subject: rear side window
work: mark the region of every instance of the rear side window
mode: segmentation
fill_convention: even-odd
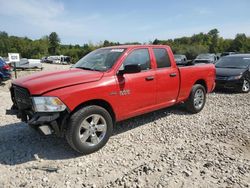
[[[153,49],[154,53],[156,59],[157,67],[158,68],[170,67],[171,65],[168,54],[166,50],[167,49],[159,48],[155,48]]]
[[[149,54],[148,49],[137,49],[135,50],[128,55],[128,56],[123,63],[122,67],[119,69],[123,69],[123,66],[132,64],[136,64],[140,65],[142,71],[143,70],[147,70],[151,68],[150,58]]]

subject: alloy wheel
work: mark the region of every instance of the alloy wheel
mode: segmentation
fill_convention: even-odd
[[[93,114],[84,119],[80,126],[79,133],[79,137],[82,143],[83,143],[89,146],[95,146],[101,142],[105,136],[105,135],[107,131],[107,124],[103,116],[102,116],[98,114]]]
[[[245,80],[244,80],[242,88],[243,93],[244,92],[248,92],[250,89],[250,85],[249,81]]]
[[[194,105],[196,109],[198,109],[202,108],[202,107],[204,103],[205,95],[202,89],[197,89],[194,96]]]

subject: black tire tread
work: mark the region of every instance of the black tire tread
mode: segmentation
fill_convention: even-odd
[[[185,103],[186,109],[187,111],[193,114],[195,114],[201,111],[203,108],[205,104],[206,100],[206,91],[204,86],[200,84],[197,84],[193,85],[193,86],[188,99]],[[204,103],[202,108],[198,110],[196,109],[195,108],[193,104],[193,101],[194,95],[197,89],[198,89],[201,88],[204,92],[205,93],[204,98],[205,96],[204,101]]]
[[[100,110],[104,112],[102,113],[105,113],[109,119],[108,121],[111,122],[111,130],[113,130],[112,118],[111,117],[107,110],[99,106],[95,105],[90,105],[92,106],[86,106],[80,109],[73,114],[72,115],[69,120],[69,126],[66,131],[66,139],[69,145],[75,150],[80,153],[84,154],[88,154],[92,153],[92,151],[88,152],[89,151],[82,151],[78,150],[74,143],[73,138],[74,133],[74,129],[76,129],[80,120],[81,120],[84,115],[90,112],[96,110]],[[107,134],[111,135],[112,134],[107,132]],[[100,146],[99,150],[101,148]],[[106,143],[108,140],[105,142]]]

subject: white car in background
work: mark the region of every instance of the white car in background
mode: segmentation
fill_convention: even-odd
[[[203,63],[201,64],[206,64],[210,63],[215,64],[218,60],[219,59],[217,55],[216,57],[216,54],[210,53],[206,53],[208,54],[201,54],[196,57],[197,58],[193,60],[193,64],[198,64]]]
[[[61,56],[50,56],[42,58],[42,62],[44,62],[54,64],[70,64],[70,60],[71,60],[69,56],[59,55]]]
[[[19,69],[40,69],[44,68],[42,66],[41,60],[39,59],[31,59],[23,58],[18,62],[16,62],[16,68]],[[12,65],[13,67],[15,66],[13,65]]]

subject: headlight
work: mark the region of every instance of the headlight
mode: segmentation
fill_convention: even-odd
[[[241,79],[242,75],[237,75],[239,76],[232,76],[228,77],[228,80],[237,80]]]
[[[34,110],[37,112],[60,112],[65,110],[66,109],[66,105],[58,98],[56,97],[34,97],[32,98],[34,106]]]

